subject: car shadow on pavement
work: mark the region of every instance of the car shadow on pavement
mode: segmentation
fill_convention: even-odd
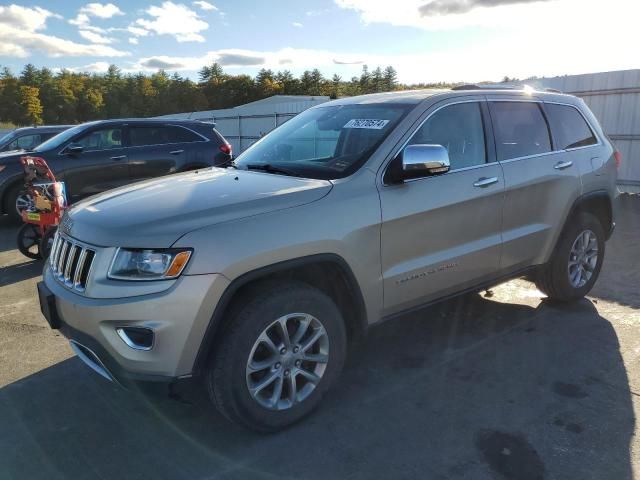
[[[0,267],[0,287],[2,287],[30,279],[42,274],[43,265],[42,261],[35,260],[23,263]]]
[[[375,327],[365,342],[352,353],[343,376],[315,414],[282,433],[261,436],[229,423],[195,397],[183,396],[178,399],[124,391],[98,377],[74,357],[0,389],[0,477],[37,479],[128,478],[179,479],[248,478],[387,479],[391,478],[476,479],[632,478],[629,448],[635,422],[627,376],[615,330],[588,299],[563,308],[536,300],[534,306],[498,302],[474,293]]]
[[[617,226],[613,236],[606,244],[605,260],[599,277],[590,295],[602,299],[615,302],[621,305],[629,306],[636,309],[640,309],[640,270],[638,266],[640,262],[640,204],[640,195],[621,195],[618,200]]]

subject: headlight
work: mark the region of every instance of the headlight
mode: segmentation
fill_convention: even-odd
[[[109,270],[108,277],[113,279],[130,280],[155,280],[170,279],[178,277],[182,272],[187,264],[191,254],[191,250],[162,249],[163,250],[137,249],[127,249],[119,248],[116,253]]]

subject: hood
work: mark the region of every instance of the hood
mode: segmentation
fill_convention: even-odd
[[[198,228],[282,209],[294,207],[318,200],[327,194],[332,188],[331,182],[323,180],[314,180],[241,170],[212,168],[204,170],[162,177],[113,190],[90,198],[73,206],[68,212],[60,227],[66,233],[82,241],[99,246],[117,246],[139,248],[165,248],[171,246],[179,237]]]
[[[12,150],[4,152],[0,152],[0,164],[1,162],[2,164],[3,160],[8,160],[10,161],[14,159],[18,159],[22,156],[27,154],[32,153],[22,149],[18,149],[20,150]]]

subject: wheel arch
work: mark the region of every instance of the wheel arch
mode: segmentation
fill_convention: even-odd
[[[8,196],[13,189],[24,182],[23,177],[24,176],[18,175],[11,178],[6,181],[3,186],[2,191],[0,191],[0,214],[7,214],[11,211],[5,207],[7,207]]]
[[[615,226],[613,204],[610,194],[605,190],[598,190],[581,195],[576,199],[565,222],[565,224],[577,215],[583,212],[595,215],[602,225],[607,240],[609,239]]]
[[[225,290],[217,304],[197,353],[192,371],[195,376],[204,372],[215,345],[220,340],[228,319],[224,317],[233,308],[235,300],[253,286],[267,282],[281,280],[298,280],[320,289],[334,300],[343,314],[349,343],[357,342],[365,336],[368,324],[364,299],[358,281],[346,261],[337,254],[318,254],[276,263],[248,272],[233,280]]]

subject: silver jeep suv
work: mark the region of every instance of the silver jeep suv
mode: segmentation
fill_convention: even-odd
[[[150,180],[95,196],[71,208],[62,221],[39,290],[42,311],[51,325],[68,337],[77,355],[99,374],[114,381],[202,379],[215,406],[228,418],[256,430],[273,432],[309,414],[341,372],[348,346],[361,337],[372,324],[453,295],[485,288],[528,273],[549,298],[564,301],[582,298],[594,285],[603,261],[606,241],[613,230],[617,153],[584,102],[572,96],[548,92],[469,89],[395,92],[340,99],[309,109],[258,141],[227,168],[212,168]]]

